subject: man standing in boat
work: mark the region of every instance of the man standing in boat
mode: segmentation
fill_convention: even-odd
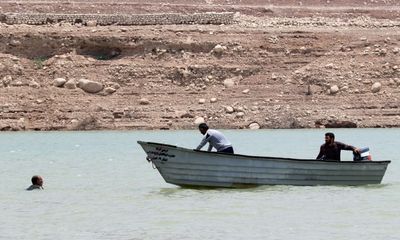
[[[325,144],[321,145],[319,154],[318,155],[316,159],[323,160],[341,161],[340,160],[340,156],[341,150],[350,150],[354,152],[352,153],[359,153],[359,151],[356,147],[339,142],[337,142],[336,143],[334,134],[330,132],[326,133],[325,134]]]
[[[205,123],[201,123],[199,126],[199,130],[201,134],[205,135],[198,147],[197,146],[196,150],[199,150],[208,143],[209,143],[208,151],[211,151],[213,147],[219,152],[229,153],[233,154],[234,152],[232,145],[222,133],[218,131],[213,129],[209,129],[208,125]]]

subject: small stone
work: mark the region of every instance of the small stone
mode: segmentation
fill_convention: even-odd
[[[333,85],[330,89],[330,94],[333,95],[337,94],[339,91],[339,89],[337,85]]]
[[[204,118],[202,117],[197,117],[194,122],[195,125],[198,125],[205,122]]]
[[[219,44],[218,44],[213,48],[212,52],[216,54],[222,54],[226,49],[226,47]]]
[[[211,97],[210,102],[213,103],[217,102],[217,98],[212,98]]]
[[[372,93],[376,93],[380,91],[382,86],[380,82],[376,82],[372,85],[371,89]]]
[[[201,104],[203,104],[207,101],[204,99],[199,99],[198,103]]]
[[[238,112],[236,115],[237,118],[241,118],[246,114],[243,112]]]
[[[246,89],[241,92],[244,94],[250,93],[248,92],[251,90],[248,89]]]
[[[230,88],[228,87],[233,87],[235,85],[235,81],[231,78],[229,79],[225,79],[223,83],[225,87]]]
[[[103,90],[108,94],[111,94],[117,91],[116,90],[116,89],[112,87],[107,87]]]
[[[234,112],[234,108],[230,106],[226,106],[228,107],[225,107],[225,112],[230,114]]]
[[[86,26],[90,27],[94,27],[97,26],[97,21],[95,20],[90,20],[86,22]]]
[[[142,105],[149,105],[150,103],[150,101],[146,98],[142,98],[139,100],[139,104]]]
[[[55,79],[54,80],[54,86],[59,87],[63,87],[63,85],[67,82],[66,79],[62,78],[57,78]]]
[[[75,89],[76,87],[76,83],[74,79],[71,79],[67,81],[64,85],[65,88],[70,89]]]

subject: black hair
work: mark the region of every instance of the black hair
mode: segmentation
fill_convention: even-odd
[[[201,129],[207,129],[205,130],[209,129],[208,125],[206,123],[202,123],[200,124],[199,124],[198,128]]]
[[[333,133],[329,132],[328,132],[324,134],[326,135],[324,136],[328,136],[333,139],[335,138],[335,135]]]
[[[38,185],[38,182],[40,178],[38,175],[36,175],[32,177],[31,180],[32,184],[34,185]]]

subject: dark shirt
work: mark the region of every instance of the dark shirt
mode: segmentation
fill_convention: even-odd
[[[329,145],[325,143],[326,144],[321,145],[319,155],[318,153],[317,159],[323,160],[327,160],[340,161],[340,156],[341,150],[353,150],[354,152],[355,147],[339,142],[334,142],[333,144],[329,144]]]
[[[43,189],[43,187],[39,185],[32,185],[25,190],[28,190],[29,191],[37,189]]]

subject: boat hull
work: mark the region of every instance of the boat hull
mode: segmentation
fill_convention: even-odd
[[[199,151],[158,143],[143,142],[139,141],[139,143],[147,154],[147,159],[153,163],[160,173],[166,182],[177,185],[186,186],[227,187],[236,187],[266,185],[304,185],[308,186],[317,185],[355,185],[380,184],[390,161],[335,162],[316,160],[282,158],[272,157],[264,157]]]

